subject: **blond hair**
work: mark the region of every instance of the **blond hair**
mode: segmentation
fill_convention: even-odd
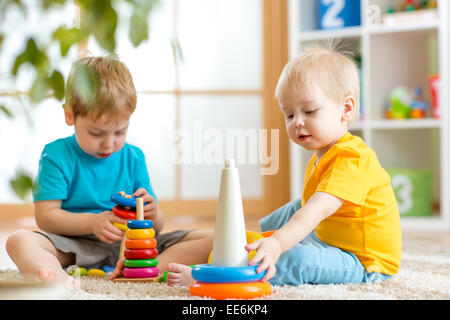
[[[324,43],[317,43],[309,46],[298,56],[289,62],[285,67],[279,79],[276,89],[275,96],[278,100],[293,90],[297,94],[304,96],[309,94],[314,84],[317,84],[327,97],[339,104],[343,103],[345,98],[350,95],[355,98],[355,113],[352,121],[358,120],[359,114],[359,108],[360,90],[359,73],[357,65],[348,52],[344,52],[339,46],[339,44],[333,41],[329,41]]]
[[[110,117],[117,119],[124,116],[128,117],[135,111],[137,98],[135,89],[131,74],[127,67],[114,56],[111,55],[106,57],[84,57],[78,60],[73,66],[67,81],[66,90],[66,99],[65,104],[71,108],[75,118],[78,116],[86,116],[96,120],[106,113]]]

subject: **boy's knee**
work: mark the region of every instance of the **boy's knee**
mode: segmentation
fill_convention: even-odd
[[[9,236],[6,241],[6,249],[8,253],[9,254],[13,253],[16,249],[24,243],[25,243],[30,239],[32,231],[26,230],[18,230]]]

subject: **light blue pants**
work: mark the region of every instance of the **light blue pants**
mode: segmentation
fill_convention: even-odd
[[[313,231],[302,241],[287,251],[281,254],[276,264],[276,274],[268,281],[273,285],[285,285],[318,284],[366,283],[364,282],[382,281],[391,277],[380,273],[370,273],[365,270],[363,266],[354,254],[326,244],[320,240]],[[301,206],[301,199],[288,203],[259,221],[260,225],[262,231],[277,230],[287,223],[295,212],[299,210]]]

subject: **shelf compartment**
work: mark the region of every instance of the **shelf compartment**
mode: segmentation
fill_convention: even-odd
[[[438,55],[437,29],[426,33],[394,33],[373,35],[370,40],[370,61],[369,65],[370,71],[369,90],[368,94],[370,103],[370,120],[384,120],[384,111],[389,102],[389,97],[393,89],[398,86],[403,86],[412,89],[417,86],[421,87],[423,92],[423,100],[430,102],[429,77],[433,74],[438,73],[439,68]]]
[[[441,130],[438,128],[418,128],[407,130],[388,129],[384,128],[377,130],[373,130],[371,134],[371,141],[370,145],[375,152],[383,168],[390,169],[431,170],[432,178],[432,200],[433,204],[440,204],[441,194],[441,167],[440,134]]]

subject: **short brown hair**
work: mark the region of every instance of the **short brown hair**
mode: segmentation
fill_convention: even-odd
[[[78,116],[87,116],[91,118],[96,119],[105,114],[111,117],[117,118],[121,116],[129,116],[135,111],[137,98],[135,89],[131,74],[126,65],[117,59],[117,57],[112,55],[105,57],[84,57],[78,60],[73,66],[67,81],[66,90],[66,99],[65,104],[71,108],[75,118]]]

